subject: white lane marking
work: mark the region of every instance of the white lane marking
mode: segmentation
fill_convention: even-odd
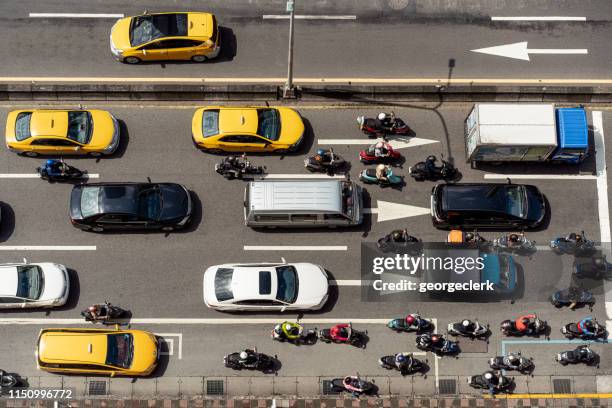
[[[362,281],[360,280],[332,280],[329,282],[331,285],[340,286],[361,286]]]
[[[21,174],[17,173],[3,173],[5,174],[0,174],[0,179],[39,179],[40,175],[37,173],[25,173]],[[99,178],[99,174],[85,174],[79,178],[84,179],[97,179]]]
[[[337,179],[342,179],[346,177],[343,175],[332,175],[332,176],[325,174],[267,174],[262,177],[262,179],[324,179],[328,178]]]
[[[473,52],[481,53],[498,56],[522,60],[530,61],[529,54],[588,54],[588,49],[529,49],[527,41],[515,43],[483,48],[470,50]]]
[[[431,144],[435,143],[439,143],[439,141],[414,137],[401,138],[397,136],[395,138],[391,137],[388,138],[388,142],[395,150],[399,149],[419,146]],[[376,139],[318,139],[317,143],[321,145],[372,145],[382,139],[374,140]]]
[[[432,353],[432,354],[434,358],[434,367],[435,383],[436,391],[439,392],[439,360],[441,357],[434,353]],[[437,318],[431,318],[432,322],[437,333],[440,333],[440,329],[438,326],[438,322]]]
[[[29,13],[29,18],[123,18],[125,14],[119,14],[97,13]]]
[[[377,222],[380,222],[398,219],[423,215],[430,214],[430,209],[428,208],[395,203],[377,200],[377,208],[364,208],[363,211],[366,214],[377,214]]]
[[[510,16],[506,17],[496,16],[491,18],[492,21],[587,21],[586,17],[559,16]]]
[[[349,247],[345,246],[282,246],[248,246],[246,245],[243,247],[245,251],[278,251],[282,250],[295,251],[347,251]]]
[[[136,318],[138,319],[120,320],[134,324],[140,324],[145,325],[149,324],[170,325],[233,325],[256,324],[277,324],[280,318]],[[84,319],[70,318],[0,318],[0,325],[83,325],[87,324]],[[299,321],[306,324],[328,324],[350,322],[360,324],[387,324],[390,319],[364,318],[304,318]]]
[[[537,251],[549,251],[551,250],[550,246],[539,245],[535,245],[537,246],[535,247]]]
[[[598,176],[594,175],[582,175],[560,174],[484,174],[484,179],[504,179],[508,178],[513,179],[549,179],[553,180],[556,179],[561,180],[572,179],[583,180],[581,179],[590,180],[596,180]]]
[[[592,111],[592,119],[594,139],[594,145],[596,161],[598,204],[598,210],[600,229],[600,241],[603,247],[602,250],[609,259],[612,255],[612,252],[610,247],[611,243],[610,219],[608,201],[608,192],[607,173],[605,155],[605,142],[602,115],[602,111]],[[612,284],[608,281],[604,279],[605,303],[606,311],[608,318],[612,318]]]
[[[354,15],[294,15],[294,19],[313,20],[356,20],[358,16]],[[270,14],[271,15],[262,15],[262,19],[289,19],[291,15],[287,14],[274,15]]]
[[[162,355],[174,355],[174,338],[176,337],[178,341],[178,359],[182,359],[182,333],[152,333],[162,339],[159,339],[169,344],[169,351],[166,353],[162,353]]]
[[[93,251],[97,250],[97,246],[93,245],[94,246],[77,245],[73,246],[61,245],[0,245],[0,251]]]

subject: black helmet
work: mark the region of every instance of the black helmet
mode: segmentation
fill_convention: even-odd
[[[435,158],[437,157],[433,155],[429,155],[426,159],[426,161],[436,162],[434,161],[438,160]]]
[[[593,264],[597,267],[603,267],[605,264],[605,257],[601,256],[600,256],[593,258]]]
[[[399,231],[395,231],[392,233],[392,237],[394,241],[400,241],[402,237],[402,233]]]
[[[501,324],[501,329],[505,331],[511,330],[513,327],[512,321],[510,320],[504,320]]]
[[[518,235],[516,234],[510,234],[509,239],[509,240],[513,242],[517,242],[519,239]]]
[[[569,234],[568,237],[569,240],[573,240],[572,241],[577,239],[577,234],[572,232],[572,233]]]
[[[470,232],[469,232],[465,234],[465,239],[466,241],[470,241],[474,240],[475,236],[474,233]]]

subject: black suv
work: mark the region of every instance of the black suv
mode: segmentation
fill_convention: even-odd
[[[544,196],[536,187],[531,185],[483,183],[466,183],[464,184],[438,184],[432,189],[431,202],[431,213],[434,226],[441,229],[460,228],[470,228],[523,229],[531,229],[539,227],[542,223],[546,214],[546,209]]]

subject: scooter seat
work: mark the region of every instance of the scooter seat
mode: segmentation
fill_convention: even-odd
[[[366,169],[365,174],[365,175],[369,177],[376,178],[376,169],[373,169],[369,168],[371,169]]]

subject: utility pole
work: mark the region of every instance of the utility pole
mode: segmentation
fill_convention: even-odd
[[[287,81],[284,86],[283,91],[283,98],[296,98],[295,89],[293,82],[293,55],[294,33],[294,20],[295,0],[287,0],[286,6],[286,10],[290,13],[289,24],[289,35],[288,58],[288,62]]]

